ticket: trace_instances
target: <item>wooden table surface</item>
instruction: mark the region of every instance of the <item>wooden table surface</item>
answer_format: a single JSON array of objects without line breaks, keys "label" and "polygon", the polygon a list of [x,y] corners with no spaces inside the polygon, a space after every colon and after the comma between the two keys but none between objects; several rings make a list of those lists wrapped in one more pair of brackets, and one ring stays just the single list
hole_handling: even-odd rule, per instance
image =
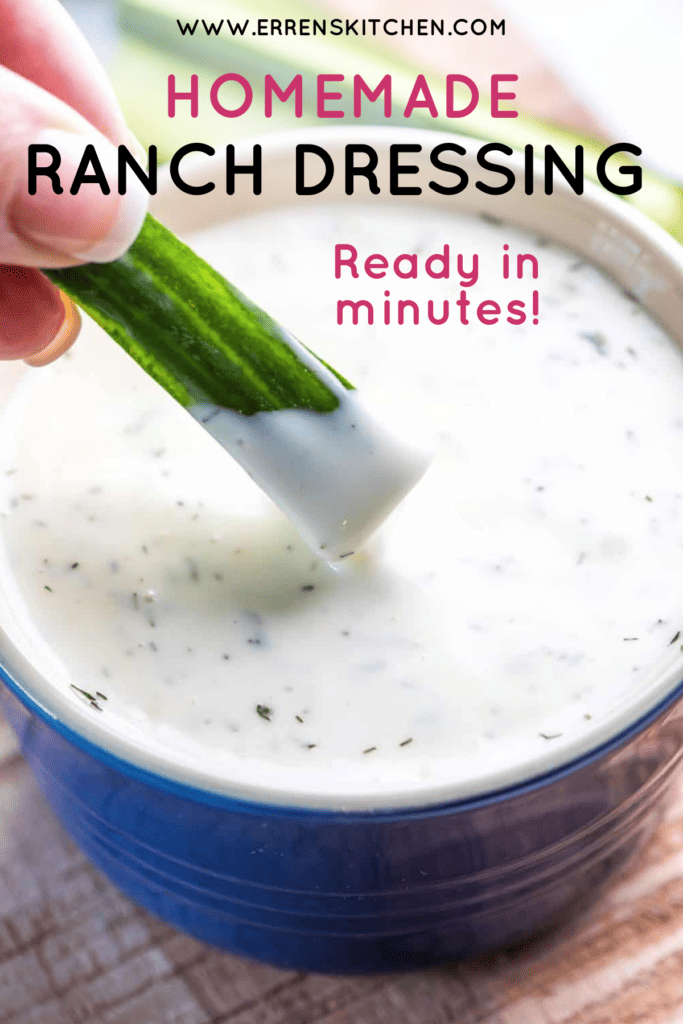
[{"label": "wooden table surface", "polygon": [[671,1024],[683,1024],[683,784],[678,789],[654,840],[627,874],[583,918],[520,951],[468,963],[397,975],[346,978],[281,971],[220,953],[156,921],[128,901],[95,870],[68,839],[45,802],[7,727],[0,729],[0,1021],[4,1024],[365,1024]]},{"label": "wooden table surface", "polygon": [[[218,952],[154,920],[130,903],[89,864],[66,836],[46,804],[7,727],[0,722],[0,1024],[318,1024],[611,1024],[683,1024],[683,786],[679,787],[655,839],[631,870],[589,913],[553,935],[511,955],[403,975],[345,978],[293,973],[254,964]],[[457,71],[479,77],[497,71],[517,71],[521,79],[519,94],[526,108],[587,130],[596,130],[594,121],[514,30],[509,21],[505,49],[472,44],[459,50]],[[329,0],[348,13],[415,15],[414,0]],[[416,50],[424,42],[407,39],[405,48],[423,62],[451,70],[448,54],[430,41],[429,50]],[[459,5],[458,14],[472,17],[486,12],[486,2]],[[431,0],[429,16],[453,13],[450,0]]]}]

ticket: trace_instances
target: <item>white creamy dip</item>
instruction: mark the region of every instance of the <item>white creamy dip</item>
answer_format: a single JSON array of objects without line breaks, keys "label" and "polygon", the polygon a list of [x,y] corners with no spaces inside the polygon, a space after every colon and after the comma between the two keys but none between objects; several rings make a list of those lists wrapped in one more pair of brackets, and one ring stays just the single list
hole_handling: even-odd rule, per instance
[{"label": "white creamy dip", "polygon": [[[402,422],[406,435],[432,429],[438,440],[434,464],[370,543],[336,571],[310,552],[285,517],[207,434],[92,324],[69,359],[26,376],[4,414],[0,434],[0,505],[4,551],[0,583],[9,638],[51,680],[43,698],[91,736],[147,766],[216,790],[332,807],[411,804],[476,793],[526,777],[601,741],[627,706],[635,706],[681,655],[683,620],[683,358],[676,347],[633,300],[576,256],[503,225],[423,208],[362,207],[347,201],[343,206],[274,211],[216,227],[190,239],[195,249],[359,387],[370,402]],[[334,279],[334,244],[352,243],[362,256],[419,252],[421,260],[449,244],[453,255],[478,253],[482,279],[468,291],[472,304],[493,297],[502,305],[540,290],[539,323],[462,326],[453,312],[447,325],[383,323],[379,314],[373,326],[336,325],[337,299],[370,297],[379,311],[386,291],[422,304],[458,298],[460,279]],[[539,281],[500,278],[503,245],[539,257]]]}]

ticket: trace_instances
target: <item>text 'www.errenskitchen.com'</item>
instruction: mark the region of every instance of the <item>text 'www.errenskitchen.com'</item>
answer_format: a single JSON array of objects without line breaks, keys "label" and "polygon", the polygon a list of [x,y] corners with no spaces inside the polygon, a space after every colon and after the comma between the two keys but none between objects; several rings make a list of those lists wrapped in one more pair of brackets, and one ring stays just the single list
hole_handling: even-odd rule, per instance
[{"label": "text 'www.errenskitchen.com'", "polygon": [[505,35],[505,20],[460,18],[452,22],[441,19],[420,18],[416,19],[378,18],[346,19],[293,19],[262,18],[256,19],[208,21],[201,19],[185,22],[177,20],[178,29],[183,36],[193,36],[197,33],[208,36],[297,36],[301,37],[334,36],[473,36]]}]

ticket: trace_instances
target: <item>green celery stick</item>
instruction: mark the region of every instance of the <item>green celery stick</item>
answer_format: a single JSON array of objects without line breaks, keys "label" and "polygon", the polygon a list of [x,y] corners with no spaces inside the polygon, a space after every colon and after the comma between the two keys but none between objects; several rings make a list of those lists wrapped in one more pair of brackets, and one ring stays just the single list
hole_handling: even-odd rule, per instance
[{"label": "green celery stick", "polygon": [[289,516],[310,548],[332,563],[349,556],[372,534],[422,475],[430,461],[428,452],[395,436],[364,405],[349,382],[301,344],[149,215],[140,234],[127,253],[114,262],[46,271],[51,280],[77,302],[242,465],[254,480]]},{"label": "green celery stick", "polygon": [[[108,264],[89,264],[71,268],[45,271],[52,281],[75,301],[184,407],[206,402],[247,415],[291,408],[304,408],[327,413],[337,408],[340,399],[317,374],[283,329],[149,214],[138,237],[124,257]],[[337,379],[349,390],[353,386],[333,370]]]}]

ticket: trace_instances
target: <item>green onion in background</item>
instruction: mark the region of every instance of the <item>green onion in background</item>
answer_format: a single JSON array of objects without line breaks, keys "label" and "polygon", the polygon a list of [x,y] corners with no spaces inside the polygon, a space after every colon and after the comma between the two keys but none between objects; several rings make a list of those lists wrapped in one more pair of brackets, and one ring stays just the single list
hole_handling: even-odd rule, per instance
[{"label": "green onion in background", "polygon": [[[259,0],[203,0],[200,6],[193,0],[119,0],[120,23],[127,35],[118,64],[113,70],[114,82],[131,127],[146,144],[156,143],[165,157],[188,140],[222,144],[242,136],[319,122],[315,116],[314,81],[317,74],[334,72],[346,75],[344,83],[335,83],[335,89],[342,92],[344,109],[349,109],[349,85],[354,74],[360,74],[369,85],[376,86],[384,75],[391,72],[395,112],[393,123],[458,133],[498,142],[519,150],[531,144],[539,155],[550,143],[571,167],[576,145],[584,146],[585,174],[596,181],[595,164],[605,145],[604,141],[579,135],[528,115],[494,120],[486,108],[485,95],[475,111],[456,122],[442,115],[436,118],[415,110],[408,123],[402,115],[417,74],[422,72],[436,97],[443,87],[438,76],[418,66],[369,37],[336,37],[256,36],[247,31],[244,36],[205,35],[200,20],[217,23],[224,17],[235,23],[278,14]],[[683,188],[645,169],[642,190],[626,198],[683,243]],[[243,73],[255,90],[252,110],[236,122],[227,121],[210,108],[208,96],[211,82],[225,71]],[[259,86],[266,73],[274,76],[281,88],[300,72],[304,81],[304,117],[296,120],[290,104],[274,104],[274,118],[265,120]],[[174,119],[167,118],[167,74],[176,73],[179,89],[192,73],[199,73],[201,102],[199,119],[191,119],[182,102]],[[288,0],[288,18],[331,18],[335,13],[305,0]],[[357,124],[388,124],[380,112],[367,103]],[[199,27],[194,36],[182,35],[176,21],[193,24],[199,18]],[[145,103],[140,103],[140,82],[144,83]],[[465,89],[463,103],[470,97]]]}]

